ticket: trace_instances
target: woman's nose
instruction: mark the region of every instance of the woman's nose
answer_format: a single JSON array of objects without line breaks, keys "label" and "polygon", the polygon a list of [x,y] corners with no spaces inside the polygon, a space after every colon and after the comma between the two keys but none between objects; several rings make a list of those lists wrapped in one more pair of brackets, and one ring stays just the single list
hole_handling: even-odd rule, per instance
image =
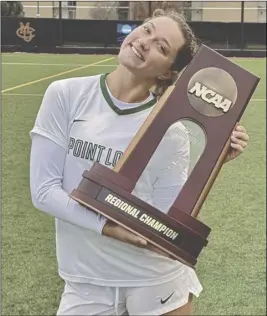
[{"label": "woman's nose", "polygon": [[149,41],[146,39],[138,39],[137,42],[141,48],[141,49],[145,51],[149,50],[150,46]]}]

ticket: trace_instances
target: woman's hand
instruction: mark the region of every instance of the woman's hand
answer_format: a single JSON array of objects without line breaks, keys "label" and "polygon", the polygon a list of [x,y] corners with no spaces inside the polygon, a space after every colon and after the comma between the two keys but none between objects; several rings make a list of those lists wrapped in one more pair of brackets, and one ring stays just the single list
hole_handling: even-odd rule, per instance
[{"label": "woman's hand", "polygon": [[231,137],[231,144],[229,150],[229,151],[225,160],[225,162],[228,162],[236,158],[242,153],[243,153],[248,144],[249,137],[244,127],[239,125],[237,125]]},{"label": "woman's hand", "polygon": [[107,221],[103,228],[102,233],[104,235],[118,240],[127,243],[134,245],[134,246],[143,247],[143,248],[147,246],[147,241],[141,237],[133,233],[119,225],[110,221]]},{"label": "woman's hand", "polygon": [[123,242],[131,244],[138,247],[145,248],[149,250],[157,253],[163,256],[168,257],[170,256],[165,252],[154,246],[141,237],[132,233],[121,226],[117,224],[110,221],[106,221],[108,222],[104,225],[102,232],[102,234],[108,237],[116,239]]}]

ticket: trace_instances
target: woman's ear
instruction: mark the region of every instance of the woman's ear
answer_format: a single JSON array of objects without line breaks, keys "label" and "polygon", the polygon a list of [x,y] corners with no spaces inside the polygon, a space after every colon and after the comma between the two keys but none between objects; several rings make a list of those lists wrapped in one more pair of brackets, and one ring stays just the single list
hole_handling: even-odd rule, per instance
[{"label": "woman's ear", "polygon": [[169,70],[167,72],[163,74],[158,77],[159,80],[164,80],[171,79],[172,75],[172,71],[170,70]]},{"label": "woman's ear", "polygon": [[176,78],[178,75],[178,73],[179,72],[170,70],[168,71],[164,74],[161,75],[157,78],[160,80],[168,80]]}]

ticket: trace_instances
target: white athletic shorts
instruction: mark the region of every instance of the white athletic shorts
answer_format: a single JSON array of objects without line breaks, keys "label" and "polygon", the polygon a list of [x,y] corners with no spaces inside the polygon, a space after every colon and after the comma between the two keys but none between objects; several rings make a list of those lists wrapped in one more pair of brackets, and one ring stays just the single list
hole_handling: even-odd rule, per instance
[{"label": "white athletic shorts", "polygon": [[80,283],[66,282],[57,314],[58,316],[69,315],[77,316],[90,315],[161,315],[181,307],[187,303],[190,293],[198,297],[203,288],[193,273],[192,276],[185,273],[174,280],[157,286],[137,287],[126,288],[106,287]]}]

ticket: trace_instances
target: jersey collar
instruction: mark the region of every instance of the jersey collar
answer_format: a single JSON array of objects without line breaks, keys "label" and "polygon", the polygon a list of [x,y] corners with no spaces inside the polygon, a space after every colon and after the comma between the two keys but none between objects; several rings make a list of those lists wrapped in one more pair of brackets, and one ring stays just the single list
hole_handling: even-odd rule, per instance
[{"label": "jersey collar", "polygon": [[102,93],[106,101],[109,105],[113,111],[114,111],[119,115],[124,115],[136,113],[147,109],[154,105],[156,102],[156,98],[155,98],[144,104],[132,108],[126,109],[121,109],[116,106],[110,97],[109,93],[108,92],[105,79],[108,74],[107,72],[106,74],[102,74],[100,78],[100,85]]}]

